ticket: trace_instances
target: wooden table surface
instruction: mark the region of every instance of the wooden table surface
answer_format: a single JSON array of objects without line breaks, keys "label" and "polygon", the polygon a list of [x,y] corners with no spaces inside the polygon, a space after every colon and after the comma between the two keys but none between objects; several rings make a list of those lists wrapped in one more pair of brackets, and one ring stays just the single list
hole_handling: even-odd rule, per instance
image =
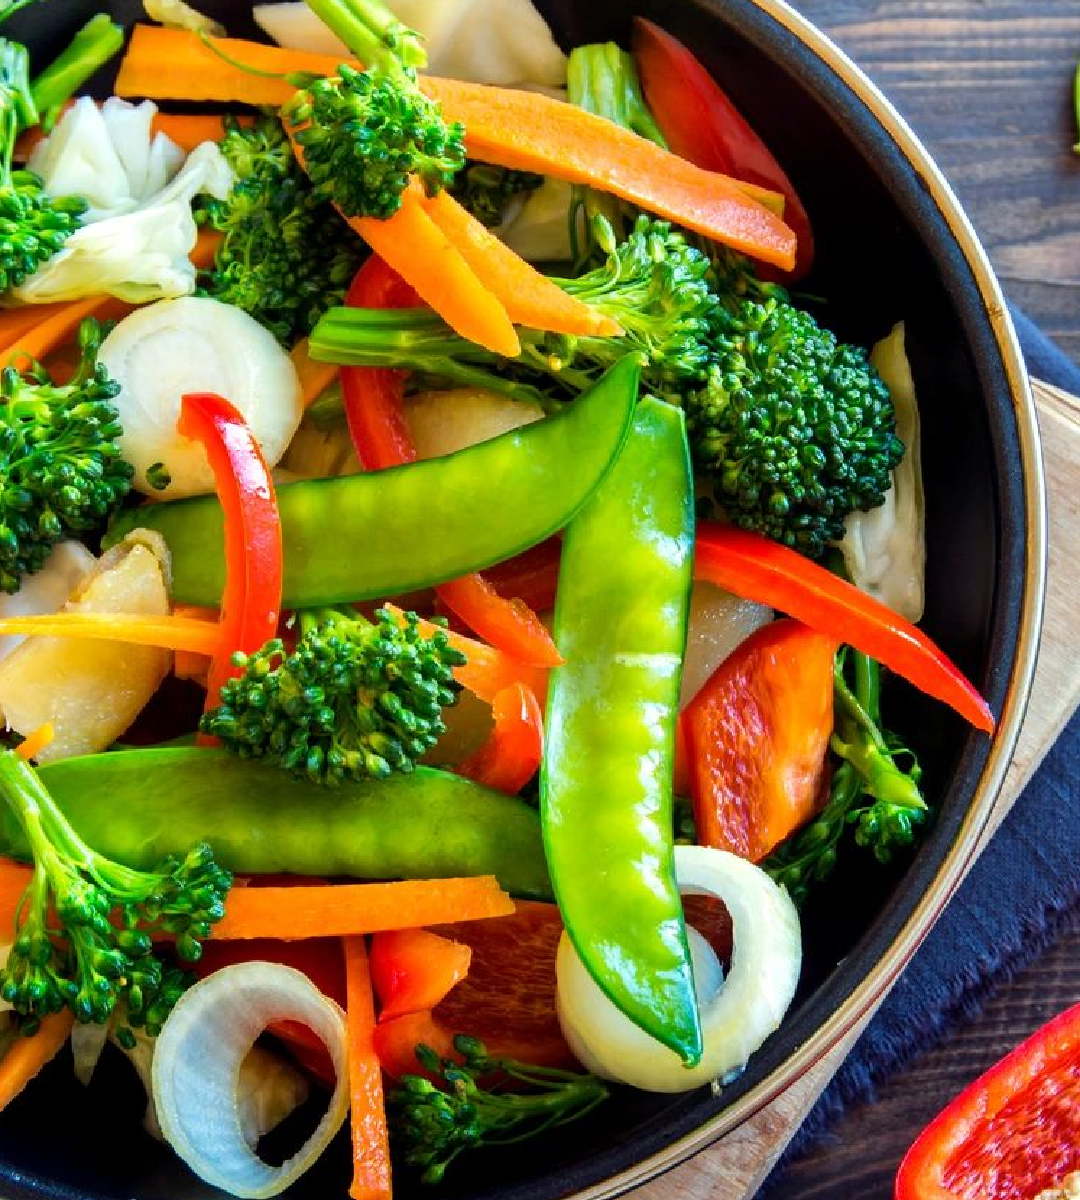
[{"label": "wooden table surface", "polygon": [[[1072,102],[1072,75],[1080,55],[1080,0],[794,0],[796,7],[833,37],[889,96],[927,146],[957,192],[990,255],[1005,291],[1080,364],[1080,158],[1070,149],[1077,138]],[[1051,1016],[1080,999],[1080,912],[1062,927],[1052,948],[1013,981],[1001,984],[981,1013],[882,1087],[875,1102],[848,1111],[830,1130],[827,1139],[788,1166],[781,1180],[770,1180],[769,1194],[793,1200],[890,1200],[898,1160],[918,1132],[954,1094]]]}]

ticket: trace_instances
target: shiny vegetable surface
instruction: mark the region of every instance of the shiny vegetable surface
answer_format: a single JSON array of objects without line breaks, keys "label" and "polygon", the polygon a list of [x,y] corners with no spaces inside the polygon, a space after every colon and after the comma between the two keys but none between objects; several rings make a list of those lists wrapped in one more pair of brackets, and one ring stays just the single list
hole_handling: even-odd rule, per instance
[{"label": "shiny vegetable surface", "polygon": [[[602,482],[625,441],[637,397],[638,365],[631,357],[621,360],[588,392],[562,413],[449,456],[366,475],[294,483],[277,489],[284,553],[283,607],[294,608],[380,598],[433,585],[512,556],[563,527]],[[187,604],[218,605],[224,585],[221,506],[214,498],[202,497],[140,508],[114,525],[110,541],[138,525],[162,532],[172,554],[174,601]],[[432,504],[435,496],[454,497],[454,504]],[[345,547],[362,548],[362,553],[342,552]]]},{"label": "shiny vegetable surface", "polygon": [[[77,832],[100,852],[136,869],[148,869],[170,853],[185,852],[194,837],[211,842],[220,865],[241,874],[294,874],[364,878],[432,878],[493,873],[512,894],[548,898],[550,893],[536,813],[522,802],[442,771],[421,767],[408,776],[320,791],[313,802],[311,786],[270,766],[237,759],[222,752],[189,748],[154,748],[72,758],[40,769],[41,779]],[[7,812],[0,817],[0,852],[26,860],[28,844]]]},{"label": "shiny vegetable surface", "polygon": [[1080,1084],[1080,1005],[1074,1006],[1050,1021],[982,1076],[973,1082],[925,1129],[903,1159],[896,1181],[896,1200],[1011,1200],[1022,1197],[1055,1196],[1067,1176],[1080,1170],[1080,1107],[1076,1101]]},{"label": "shiny vegetable surface", "polygon": [[612,474],[565,533],[554,629],[567,664],[552,673],[547,710],[548,730],[540,777],[545,847],[556,895],[571,940],[596,983],[628,1018],[693,1066],[701,1057],[702,1044],[686,930],[674,874],[671,786],[675,728],[692,572],[693,518],[691,474],[682,413],[650,397],[639,405],[631,437]]}]

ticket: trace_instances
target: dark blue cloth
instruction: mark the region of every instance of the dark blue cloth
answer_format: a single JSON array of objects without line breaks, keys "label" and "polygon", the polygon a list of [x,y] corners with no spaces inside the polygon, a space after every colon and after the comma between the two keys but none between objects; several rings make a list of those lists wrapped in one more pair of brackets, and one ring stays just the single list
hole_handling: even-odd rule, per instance
[{"label": "dark blue cloth", "polygon": [[[876,1085],[935,1043],[953,1024],[976,1014],[993,987],[1030,963],[1052,942],[1067,915],[1080,904],[1080,714],[1074,716],[937,923],[831,1082],[759,1194],[759,1200],[780,1200],[785,1164],[815,1142],[845,1107],[872,1099]],[[1080,370],[1025,315],[1014,309],[1012,314],[1031,374],[1080,395]]]}]

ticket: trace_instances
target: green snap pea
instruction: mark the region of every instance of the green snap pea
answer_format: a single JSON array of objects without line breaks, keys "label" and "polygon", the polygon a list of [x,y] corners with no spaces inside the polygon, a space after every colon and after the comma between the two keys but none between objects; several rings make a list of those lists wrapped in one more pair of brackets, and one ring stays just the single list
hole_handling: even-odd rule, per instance
[{"label": "green snap pea", "polygon": [[[291,609],[386,597],[422,589],[512,557],[563,528],[603,480],[626,440],[637,397],[639,366],[635,356],[626,356],[571,405],[550,417],[450,455],[373,473],[295,483],[277,488],[284,554],[283,608]],[[206,496],[149,505],[123,513],[109,533],[110,545],[138,525],[162,533],[172,555],[172,596],[179,603],[218,606],[224,586],[222,510],[216,497]]]},{"label": "green snap pea", "polygon": [[[423,767],[385,780],[350,783],[330,790],[294,779],[279,769],[206,748],[155,748],[121,751],[68,759],[40,767],[40,777],[83,840],[106,856],[135,869],[151,869],[168,854],[185,854],[197,841],[209,842],[220,865],[239,874],[292,874],[365,879],[437,878],[493,874],[510,893],[524,897],[551,899],[537,812],[521,801],[446,772]],[[20,826],[5,806],[0,814],[0,852],[29,862],[29,850]]]},{"label": "green snap pea", "polygon": [[550,874],[567,931],[584,964],[603,991],[629,1019],[692,1065],[701,1060],[702,1040],[684,918],[674,872],[672,790],[675,726],[691,589],[694,527],[690,462],[681,411],[648,398],[639,405],[630,437],[615,467],[564,534],[553,635],[567,664],[552,671],[541,779],[541,818]]}]

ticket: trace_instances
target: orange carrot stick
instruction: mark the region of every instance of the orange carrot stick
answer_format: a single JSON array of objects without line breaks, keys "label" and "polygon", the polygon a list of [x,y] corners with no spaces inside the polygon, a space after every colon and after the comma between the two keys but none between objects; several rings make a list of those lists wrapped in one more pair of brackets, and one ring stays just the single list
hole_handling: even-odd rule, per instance
[{"label": "orange carrot stick", "polygon": [[10,346],[29,331],[66,308],[70,302],[62,301],[38,305],[28,304],[2,310],[0,314],[0,347]]},{"label": "orange carrot stick", "polygon": [[[418,628],[424,637],[430,637],[439,631],[446,636],[449,644],[466,655],[467,663],[454,669],[455,681],[489,704],[493,703],[498,693],[519,683],[525,684],[538,698],[542,706],[546,697],[548,672],[546,668],[529,666],[486,643],[467,637],[422,619],[418,623]],[[390,603],[383,605],[402,624],[406,621],[403,611]]]},{"label": "orange carrot stick", "polygon": [[[173,659],[173,672],[178,678],[191,680],[205,686],[212,657],[201,653],[187,650],[176,650]],[[201,620],[217,628],[220,619],[219,610],[215,608],[177,604],[173,606],[173,617]]]},{"label": "orange carrot stick", "polygon": [[23,896],[32,879],[34,869],[10,859],[0,859],[0,933],[5,941],[11,941],[11,933],[15,927],[17,910]]},{"label": "orange carrot stick", "polygon": [[[182,150],[189,153],[199,145],[207,141],[220,142],[225,133],[223,115],[218,113],[191,114],[187,113],[171,113],[158,111],[154,116],[151,128],[154,133],[162,133]],[[250,116],[237,118],[242,125],[249,125],[253,122]]]},{"label": "orange carrot stick", "polygon": [[213,655],[219,647],[220,637],[219,628],[203,620],[166,615],[66,612],[0,619],[0,634],[13,634],[27,636],[51,636],[114,641]]},{"label": "orange carrot stick", "polygon": [[0,369],[14,364],[22,357],[40,361],[73,336],[84,318],[93,317],[103,320],[118,318],[130,310],[130,305],[109,296],[96,296],[65,303],[59,308],[51,304],[39,306],[47,313],[41,321],[15,338],[0,351]]},{"label": "orange carrot stick", "polygon": [[511,321],[531,328],[581,336],[615,336],[622,332],[617,324],[570,295],[518,255],[464,208],[446,191],[423,199],[423,206],[430,217],[460,252],[479,279],[503,304]]},{"label": "orange carrot stick", "polygon": [[198,231],[196,243],[189,256],[191,262],[197,269],[204,270],[212,266],[218,249],[223,239],[223,234],[211,229],[203,228]]},{"label": "orange carrot stick", "polygon": [[71,1031],[74,1021],[73,1013],[68,1010],[42,1017],[38,1031],[31,1037],[18,1037],[0,1061],[0,1110],[19,1095],[28,1083],[51,1061],[64,1045]]},{"label": "orange carrot stick", "polygon": [[348,936],[342,939],[346,985],[347,1054],[351,1110],[351,1138],[353,1157],[353,1175],[349,1193],[353,1200],[391,1200],[391,1173],[387,1121],[380,1063],[374,1047],[375,1011],[370,973],[363,936]]},{"label": "orange carrot stick", "polygon": [[234,888],[227,898],[225,916],[212,927],[212,938],[230,940],[265,937],[289,940],[316,937],[354,935],[505,915],[514,911],[514,904],[492,875],[472,877],[415,881],[307,886]]},{"label": "orange carrot stick", "polygon": [[335,380],[340,372],[338,366],[313,359],[309,352],[309,339],[304,337],[292,349],[290,356],[297,371],[301,388],[301,398],[303,406],[306,410]]},{"label": "orange carrot stick", "polygon": [[524,169],[597,188],[754,257],[789,270],[794,264],[796,237],[778,216],[746,193],[745,186],[724,175],[703,170],[630,131],[568,103],[533,93],[425,77],[422,88],[441,103],[446,118],[464,122],[469,157],[511,168]]}]

